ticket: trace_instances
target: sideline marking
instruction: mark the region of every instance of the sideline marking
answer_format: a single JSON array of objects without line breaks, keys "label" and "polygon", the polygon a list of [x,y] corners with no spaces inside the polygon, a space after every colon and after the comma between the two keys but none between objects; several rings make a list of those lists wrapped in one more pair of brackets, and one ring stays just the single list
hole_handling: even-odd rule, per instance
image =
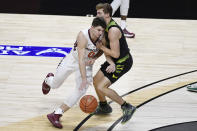
[{"label": "sideline marking", "polygon": [[23,46],[7,45],[0,45],[0,55],[6,55],[23,56],[30,56],[47,57],[63,57],[69,54],[72,48],[70,47],[52,47],[36,46]]}]

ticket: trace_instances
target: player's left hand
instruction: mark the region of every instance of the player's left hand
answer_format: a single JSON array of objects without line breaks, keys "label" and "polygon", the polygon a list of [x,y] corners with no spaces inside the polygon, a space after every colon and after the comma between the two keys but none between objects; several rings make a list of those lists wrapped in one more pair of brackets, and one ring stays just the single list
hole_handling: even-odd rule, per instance
[{"label": "player's left hand", "polygon": [[82,91],[84,89],[88,86],[92,84],[86,80],[82,80],[82,82],[79,89],[80,90]]},{"label": "player's left hand", "polygon": [[115,64],[111,64],[106,68],[106,72],[109,73],[113,73],[116,69],[116,68]]}]

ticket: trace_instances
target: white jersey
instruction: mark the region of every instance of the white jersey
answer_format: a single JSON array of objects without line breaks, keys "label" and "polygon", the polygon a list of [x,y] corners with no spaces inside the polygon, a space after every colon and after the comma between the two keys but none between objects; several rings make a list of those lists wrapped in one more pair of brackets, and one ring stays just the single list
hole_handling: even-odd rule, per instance
[{"label": "white jersey", "polygon": [[[93,43],[90,36],[89,29],[86,29],[82,30],[83,35],[85,36],[88,42],[85,49],[85,61],[86,61],[92,58],[98,53],[99,49],[96,48],[96,43]],[[76,44],[75,46],[72,53],[73,53],[74,57],[77,58],[78,61],[77,45]],[[77,42],[75,43],[77,44]]]},{"label": "white jersey", "polygon": [[[75,87],[73,91],[72,89],[74,88],[70,88],[70,91],[64,102],[67,106],[71,107],[75,104],[76,104],[79,99],[84,95],[88,87],[88,84],[81,92],[80,87],[82,81],[81,74],[79,66],[78,58],[77,45],[77,41],[74,47],[71,52],[67,56],[63,58],[59,65],[58,65],[56,73],[55,72],[54,77],[49,77],[45,80],[48,85],[53,89],[58,88],[62,85],[64,81],[71,73],[76,72],[75,74],[76,88]],[[96,46],[91,40],[89,32],[89,29],[84,29],[86,30],[82,30],[83,35],[85,36],[88,42],[86,47],[85,50],[85,61],[87,61],[97,54],[99,50],[96,47]],[[87,66],[86,67],[86,77],[88,82],[92,82],[93,81],[92,74],[93,66],[91,65]]]}]

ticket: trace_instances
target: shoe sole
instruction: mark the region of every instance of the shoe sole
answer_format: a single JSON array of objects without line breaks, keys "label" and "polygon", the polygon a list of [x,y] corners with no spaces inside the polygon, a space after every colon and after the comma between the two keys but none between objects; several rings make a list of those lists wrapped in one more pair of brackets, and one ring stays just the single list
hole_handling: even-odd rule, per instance
[{"label": "shoe sole", "polygon": [[193,92],[197,92],[197,90],[189,89],[186,90]]},{"label": "shoe sole", "polygon": [[128,38],[135,38],[135,35],[132,36],[124,34],[125,37]]},{"label": "shoe sole", "polygon": [[94,113],[94,115],[107,115],[113,113],[111,112],[107,113]]},{"label": "shoe sole", "polygon": [[48,120],[49,120],[54,127],[61,129],[63,127],[59,127],[53,124],[53,122],[52,118],[47,115]]},{"label": "shoe sole", "polygon": [[101,113],[95,113],[94,111],[94,115],[107,115],[113,113],[111,112],[113,111],[109,112],[103,113],[105,112]]}]

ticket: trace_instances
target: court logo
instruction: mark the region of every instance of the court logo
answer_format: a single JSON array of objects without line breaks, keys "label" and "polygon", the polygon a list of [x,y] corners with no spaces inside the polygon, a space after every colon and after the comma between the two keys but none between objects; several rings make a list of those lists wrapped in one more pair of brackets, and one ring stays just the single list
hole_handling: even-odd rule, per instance
[{"label": "court logo", "polygon": [[0,55],[8,55],[25,56],[32,56],[49,57],[63,57],[65,56],[70,52],[72,48],[70,47],[51,47],[35,46],[21,46],[5,45],[0,45]]}]

